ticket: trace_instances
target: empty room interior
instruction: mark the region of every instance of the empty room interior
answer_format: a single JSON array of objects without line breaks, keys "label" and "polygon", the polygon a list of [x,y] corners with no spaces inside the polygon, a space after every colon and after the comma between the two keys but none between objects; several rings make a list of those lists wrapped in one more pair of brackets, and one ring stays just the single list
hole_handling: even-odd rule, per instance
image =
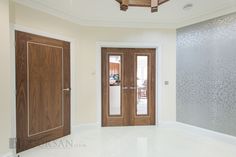
[{"label": "empty room interior", "polygon": [[236,0],[0,0],[0,95],[0,157],[151,157],[236,157]]}]

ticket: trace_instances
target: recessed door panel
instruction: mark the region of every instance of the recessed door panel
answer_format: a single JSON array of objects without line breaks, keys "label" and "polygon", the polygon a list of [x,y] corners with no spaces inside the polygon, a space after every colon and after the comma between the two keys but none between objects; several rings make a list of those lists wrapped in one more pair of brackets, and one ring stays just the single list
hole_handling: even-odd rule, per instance
[{"label": "recessed door panel", "polygon": [[33,136],[49,130],[55,129],[63,126],[63,105],[64,107],[62,90],[63,88],[63,47],[55,47],[51,45],[39,44],[41,43],[27,42],[28,52],[28,76],[28,86],[28,105],[29,132],[29,136]]}]

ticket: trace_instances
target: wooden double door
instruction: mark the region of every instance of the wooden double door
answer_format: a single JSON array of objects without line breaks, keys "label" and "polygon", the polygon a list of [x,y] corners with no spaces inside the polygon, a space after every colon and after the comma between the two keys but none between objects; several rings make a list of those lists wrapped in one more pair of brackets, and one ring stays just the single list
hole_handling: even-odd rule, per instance
[{"label": "wooden double door", "polygon": [[70,43],[68,42],[45,37],[27,33],[18,31],[16,31],[16,98],[16,116],[17,152],[20,152],[56,139],[70,134]]},{"label": "wooden double door", "polygon": [[155,83],[156,70],[155,49],[145,49],[123,48],[102,48],[102,126],[123,126],[146,125],[155,125],[155,93],[156,81]]}]

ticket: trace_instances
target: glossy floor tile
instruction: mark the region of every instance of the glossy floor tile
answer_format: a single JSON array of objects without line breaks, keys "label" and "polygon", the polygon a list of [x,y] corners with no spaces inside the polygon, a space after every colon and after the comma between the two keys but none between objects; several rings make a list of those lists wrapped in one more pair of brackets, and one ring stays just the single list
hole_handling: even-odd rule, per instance
[{"label": "glossy floor tile", "polygon": [[29,150],[20,154],[23,157],[236,157],[236,145],[224,142],[208,136],[199,134],[176,127],[159,127],[155,126],[145,127],[124,127],[102,128],[94,126],[84,126],[76,129],[75,133],[69,136],[49,143]]}]

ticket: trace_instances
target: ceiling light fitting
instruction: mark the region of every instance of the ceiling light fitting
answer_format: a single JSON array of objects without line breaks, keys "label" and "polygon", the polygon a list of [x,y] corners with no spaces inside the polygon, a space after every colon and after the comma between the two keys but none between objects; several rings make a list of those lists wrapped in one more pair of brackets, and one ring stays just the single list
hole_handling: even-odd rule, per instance
[{"label": "ceiling light fitting", "polygon": [[187,11],[193,8],[193,4],[192,3],[188,3],[190,4],[187,4],[183,6],[183,10],[186,10]]},{"label": "ceiling light fitting", "polygon": [[120,10],[125,11],[127,11],[129,6],[142,7],[150,7],[151,9],[152,14],[154,12],[158,12],[158,8],[160,5],[165,3],[166,2],[170,0],[115,0],[120,3]]}]

